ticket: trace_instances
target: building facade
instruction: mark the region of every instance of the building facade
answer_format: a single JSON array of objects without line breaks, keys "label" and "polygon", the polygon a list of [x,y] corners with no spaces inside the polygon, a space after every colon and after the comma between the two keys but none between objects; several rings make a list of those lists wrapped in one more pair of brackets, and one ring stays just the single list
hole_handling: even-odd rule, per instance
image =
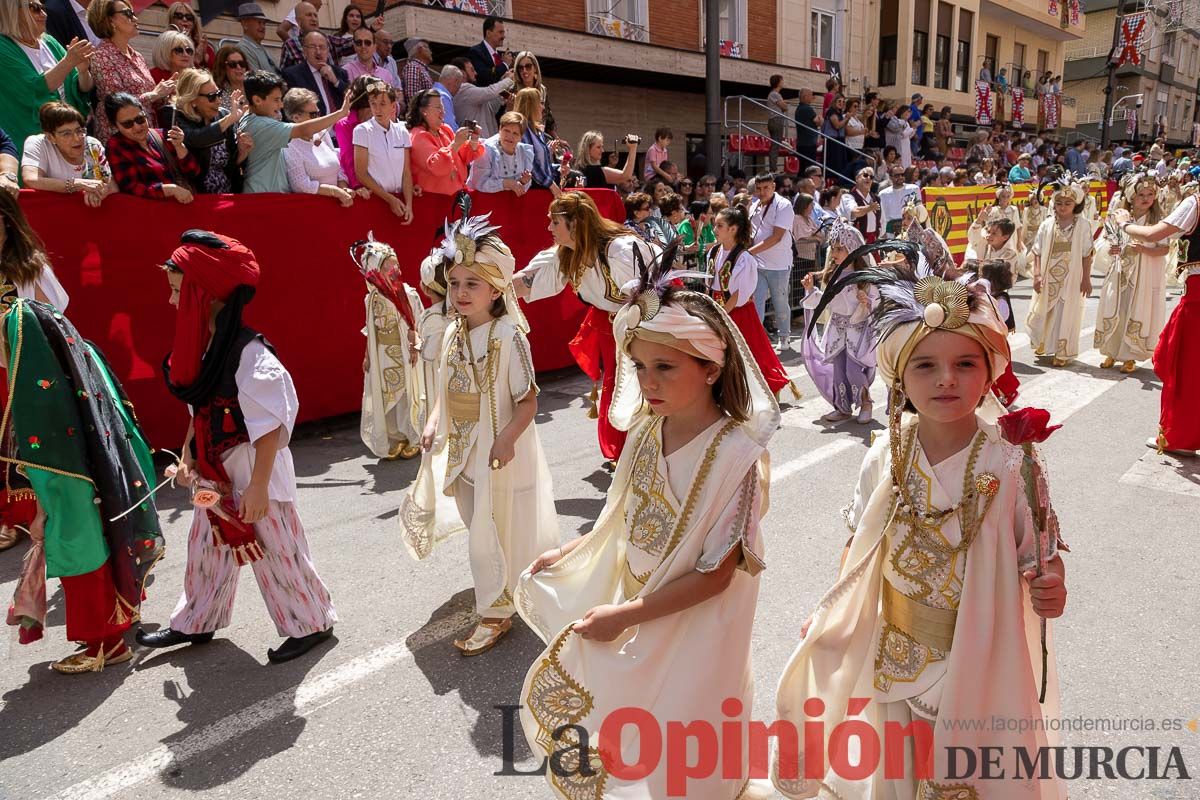
[{"label": "building facade", "polygon": [[[1144,141],[1161,134],[1171,146],[1194,144],[1198,117],[1197,93],[1200,88],[1200,31],[1194,8],[1185,3],[1178,18],[1172,18],[1168,6],[1147,10],[1142,3],[1125,2],[1121,10],[1131,22],[1131,31],[1144,21],[1135,51],[1139,63],[1127,62],[1117,68],[1111,136],[1112,141],[1137,139]],[[1068,50],[1065,72],[1067,90],[1079,98],[1078,127],[1081,133],[1100,139],[1104,110],[1108,57],[1113,45],[1115,27],[1118,23],[1117,0],[1094,0],[1087,8],[1087,35]]]}]

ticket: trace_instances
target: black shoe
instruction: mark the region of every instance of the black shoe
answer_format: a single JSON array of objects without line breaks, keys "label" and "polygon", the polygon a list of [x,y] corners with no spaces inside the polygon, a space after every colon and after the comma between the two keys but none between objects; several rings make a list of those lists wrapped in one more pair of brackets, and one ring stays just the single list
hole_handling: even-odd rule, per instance
[{"label": "black shoe", "polygon": [[277,649],[268,650],[267,656],[270,663],[282,663],[296,658],[304,654],[320,643],[332,637],[333,631],[332,626],[324,631],[320,631],[301,637],[290,637]]},{"label": "black shoe", "polygon": [[149,633],[140,628],[136,633],[135,639],[138,644],[145,647],[154,648],[171,647],[182,643],[201,644],[206,643],[212,640],[215,632],[209,632],[193,634],[186,634],[167,627]]}]

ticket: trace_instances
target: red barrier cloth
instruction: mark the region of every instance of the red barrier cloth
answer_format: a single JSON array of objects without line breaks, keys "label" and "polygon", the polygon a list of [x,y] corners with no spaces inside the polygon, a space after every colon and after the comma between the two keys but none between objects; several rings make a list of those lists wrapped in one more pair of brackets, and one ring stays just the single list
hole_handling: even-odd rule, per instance
[{"label": "red barrier cloth", "polygon": [[[263,273],[256,298],[247,308],[246,323],[268,337],[294,378],[301,402],[301,422],[357,411],[361,406],[365,283],[347,254],[351,244],[370,233],[395,247],[406,282],[419,284],[419,269],[451,207],[451,196],[432,195],[416,198],[413,223],[405,227],[379,199],[357,202],[347,210],[330,198],[296,194],[198,195],[190,205],[113,195],[98,210],[85,207],[81,195],[23,191],[20,204],[45,244],[58,278],[70,294],[69,316],[80,331],[104,352],[134,403],[145,432],[154,445],[176,450],[182,443],[187,420],[186,409],[166,392],[160,363],[170,348],[175,324],[166,278],[158,267],[178,247],[180,235],[189,228],[203,228],[236,238],[254,251]],[[473,214],[489,213],[520,267],[553,242],[547,229],[548,191],[534,190],[519,198],[510,192],[473,195]],[[585,308],[570,291],[524,307],[532,328],[530,339],[536,370],[558,369],[574,364],[563,332],[578,329]],[[604,216],[623,222],[624,208],[616,191],[587,190]]]}]

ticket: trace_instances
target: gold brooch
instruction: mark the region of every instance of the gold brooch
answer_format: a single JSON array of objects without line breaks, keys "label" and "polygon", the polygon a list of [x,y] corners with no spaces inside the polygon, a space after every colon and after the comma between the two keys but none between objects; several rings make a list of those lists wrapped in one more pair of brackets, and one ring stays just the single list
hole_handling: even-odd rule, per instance
[{"label": "gold brooch", "polygon": [[471,238],[461,234],[456,234],[455,239],[455,264],[470,265],[475,262],[476,250],[476,242]]},{"label": "gold brooch", "polygon": [[956,282],[946,281],[936,276],[927,276],[917,282],[914,293],[915,299],[925,308],[924,317],[926,325],[932,328],[954,330],[966,323],[969,317],[969,293],[966,287]]},{"label": "gold brooch", "polygon": [[661,308],[661,300],[656,291],[649,289],[639,293],[635,302],[641,313],[641,320],[645,321],[653,318],[658,313]]},{"label": "gold brooch", "polygon": [[987,497],[994,497],[999,490],[1000,480],[995,474],[989,472],[985,472],[978,475],[975,480],[975,488],[981,494]]}]

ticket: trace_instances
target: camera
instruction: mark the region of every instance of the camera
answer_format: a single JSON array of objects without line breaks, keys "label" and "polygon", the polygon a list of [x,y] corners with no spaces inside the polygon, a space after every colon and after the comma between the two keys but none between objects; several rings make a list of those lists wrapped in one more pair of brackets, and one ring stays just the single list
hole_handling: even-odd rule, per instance
[{"label": "camera", "polygon": [[639,144],[641,141],[641,137],[637,135],[633,134],[627,134],[626,136],[622,137],[621,142],[622,144],[626,144],[630,143]]}]

